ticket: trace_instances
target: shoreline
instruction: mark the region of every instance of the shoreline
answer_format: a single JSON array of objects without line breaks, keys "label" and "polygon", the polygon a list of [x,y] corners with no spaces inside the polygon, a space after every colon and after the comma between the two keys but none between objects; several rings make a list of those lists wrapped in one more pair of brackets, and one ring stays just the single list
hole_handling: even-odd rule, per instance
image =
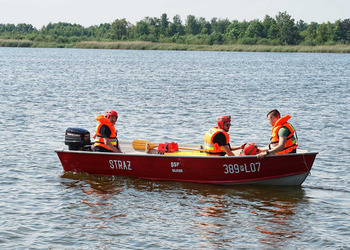
[{"label": "shoreline", "polygon": [[228,45],[192,45],[186,44],[164,43],[158,43],[138,41],[126,41],[108,42],[88,41],[84,41],[71,44],[60,44],[54,43],[38,42],[27,40],[0,39],[0,47],[16,47],[39,48],[68,48],[91,49],[112,49],[135,50],[163,50],[186,51],[210,51],[243,52],[272,52],[307,53],[350,53],[350,45],[330,45],[310,46],[294,45],[296,46],[284,45],[275,46],[271,45],[242,45],[238,44]]}]

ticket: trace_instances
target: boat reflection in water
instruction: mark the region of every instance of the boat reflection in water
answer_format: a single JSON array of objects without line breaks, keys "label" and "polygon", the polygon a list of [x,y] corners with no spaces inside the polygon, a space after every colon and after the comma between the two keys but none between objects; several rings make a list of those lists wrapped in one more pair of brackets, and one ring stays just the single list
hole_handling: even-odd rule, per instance
[{"label": "boat reflection in water", "polygon": [[[232,244],[238,244],[254,235],[258,242],[269,248],[279,248],[285,246],[289,239],[296,238],[303,233],[300,223],[295,221],[300,219],[297,213],[308,202],[304,195],[304,190],[300,187],[290,187],[242,186],[236,186],[233,188],[221,189],[222,193],[214,191],[203,194],[198,198],[197,227],[203,231],[202,235],[212,244],[206,247],[216,247],[223,248],[232,246]],[[257,242],[246,242],[244,247],[255,246]]]},{"label": "boat reflection in water", "polygon": [[[168,230],[175,237],[177,233],[188,231],[202,247],[217,248],[227,248],[235,245],[256,246],[256,243],[262,244],[269,248],[275,247],[279,248],[287,245],[289,241],[304,233],[299,220],[298,212],[307,204],[307,200],[301,187],[263,186],[249,186],[245,185],[231,187],[219,185],[164,181],[152,181],[129,177],[104,177],[79,173],[68,172],[62,175],[62,183],[75,197],[82,205],[83,209],[88,211],[88,215],[81,216],[88,222],[95,221],[94,228],[112,228],[116,226],[127,234],[131,232],[138,233],[134,226],[151,229],[154,235],[158,233],[162,235]],[[253,234],[257,242],[250,242]]]},{"label": "boat reflection in water", "polygon": [[122,217],[126,217],[125,211],[121,210],[117,203],[119,203],[118,196],[122,193],[123,189],[118,182],[114,181],[114,178],[96,176],[83,173],[66,172],[61,177],[62,179],[61,184],[65,186],[70,195],[70,198],[76,201],[72,204],[71,202],[68,208],[72,212],[72,207],[79,206],[79,208],[89,212],[88,214],[82,213],[78,209],[77,213],[81,216],[85,217],[86,221],[96,220],[100,222],[93,226],[96,228],[105,228],[113,218]]}]

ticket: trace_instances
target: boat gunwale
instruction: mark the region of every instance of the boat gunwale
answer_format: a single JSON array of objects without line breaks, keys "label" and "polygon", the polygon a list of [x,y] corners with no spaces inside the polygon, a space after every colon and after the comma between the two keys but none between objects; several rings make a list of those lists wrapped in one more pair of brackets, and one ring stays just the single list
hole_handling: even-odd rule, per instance
[{"label": "boat gunwale", "polygon": [[[57,149],[53,152],[59,153],[63,153],[84,154],[100,155],[117,156],[128,156],[149,157],[168,157],[183,158],[181,157],[188,158],[197,158],[218,159],[231,159],[252,158],[257,158],[257,156],[255,155],[235,156],[213,157],[209,156],[189,155],[172,155],[156,154],[136,153],[138,152],[132,153],[125,153],[103,152],[85,151],[73,150],[61,149]],[[302,152],[298,153],[287,154],[275,155],[268,155],[263,158],[278,157],[293,157],[303,155],[313,155],[317,156],[318,152]]]}]

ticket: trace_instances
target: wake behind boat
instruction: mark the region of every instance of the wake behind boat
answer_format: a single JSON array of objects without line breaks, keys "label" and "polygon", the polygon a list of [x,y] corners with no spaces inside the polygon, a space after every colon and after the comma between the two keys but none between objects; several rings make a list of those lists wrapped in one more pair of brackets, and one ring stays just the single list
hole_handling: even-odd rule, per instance
[{"label": "wake behind boat", "polygon": [[[273,155],[267,156],[262,159],[257,159],[256,155],[215,157],[216,156],[207,156],[201,152],[202,146],[191,144],[178,144],[179,149],[185,148],[190,150],[181,150],[169,153],[159,154],[148,154],[143,150],[134,149],[132,142],[123,142],[119,143],[124,153],[109,153],[89,151],[90,135],[88,131],[83,130],[78,133],[70,133],[71,141],[67,140],[67,130],[66,133],[66,143],[70,149],[55,150],[61,162],[64,171],[71,172],[83,172],[96,175],[111,176],[128,176],[138,178],[153,180],[162,180],[188,182],[222,184],[228,185],[243,184],[272,185],[301,185],[309,174],[317,153],[311,153],[298,149],[295,154]],[[234,154],[239,155],[238,151]]]}]

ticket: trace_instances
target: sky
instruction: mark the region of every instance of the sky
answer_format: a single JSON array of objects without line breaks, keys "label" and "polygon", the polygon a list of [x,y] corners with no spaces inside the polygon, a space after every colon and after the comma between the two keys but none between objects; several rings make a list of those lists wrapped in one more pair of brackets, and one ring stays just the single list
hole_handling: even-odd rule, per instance
[{"label": "sky", "polygon": [[215,17],[219,19],[225,19],[243,21],[243,20],[250,21],[256,19],[263,20],[266,14],[274,18],[280,12],[286,11],[295,21],[302,20],[307,23],[315,22],[319,23],[328,22],[334,23],[337,20],[350,18],[350,0],[122,0],[37,0],[0,0],[0,24],[17,24],[22,23],[31,24],[38,29],[50,23],[65,22],[79,24],[86,27],[103,23],[111,23],[115,20],[124,18],[128,21],[134,24],[146,17],[156,17],[160,18],[163,13],[166,13],[170,22],[175,15],[179,15],[184,23],[188,15],[193,15],[196,17],[203,17],[208,21]]}]

